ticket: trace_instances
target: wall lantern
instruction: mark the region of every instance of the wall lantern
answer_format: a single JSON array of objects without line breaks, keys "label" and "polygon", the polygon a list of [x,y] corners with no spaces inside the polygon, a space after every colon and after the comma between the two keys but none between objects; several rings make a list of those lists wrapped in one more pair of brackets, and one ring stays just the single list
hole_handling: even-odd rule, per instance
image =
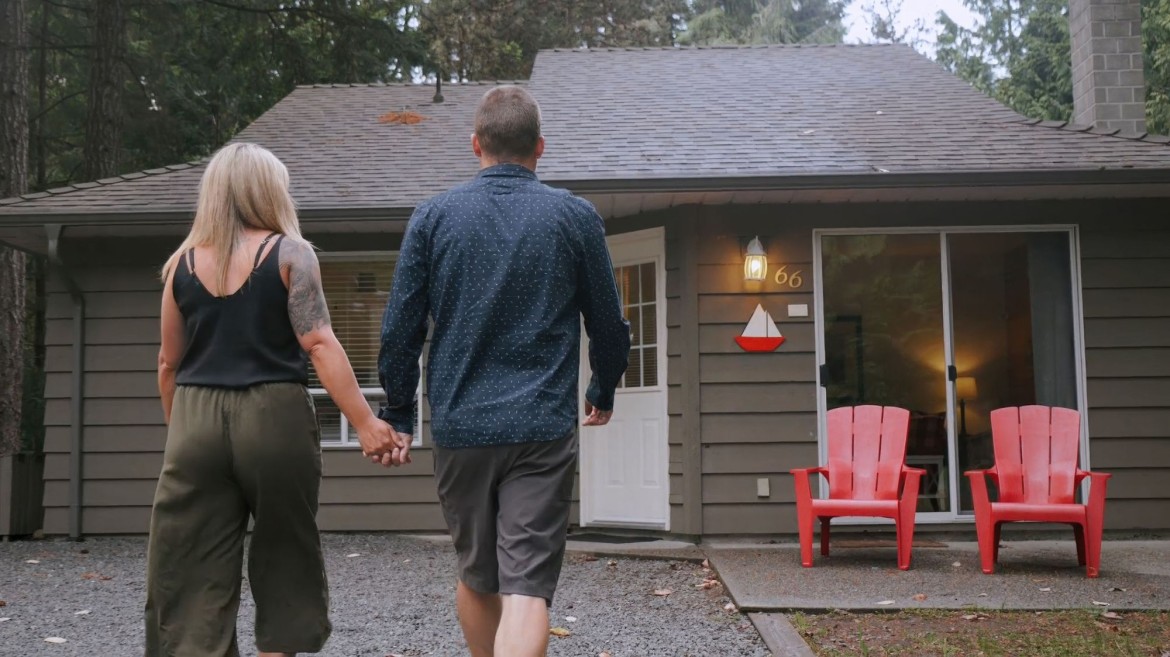
[{"label": "wall lantern", "polygon": [[745,281],[764,281],[766,276],[768,265],[765,251],[757,235],[747,246],[744,264],[744,277]]}]

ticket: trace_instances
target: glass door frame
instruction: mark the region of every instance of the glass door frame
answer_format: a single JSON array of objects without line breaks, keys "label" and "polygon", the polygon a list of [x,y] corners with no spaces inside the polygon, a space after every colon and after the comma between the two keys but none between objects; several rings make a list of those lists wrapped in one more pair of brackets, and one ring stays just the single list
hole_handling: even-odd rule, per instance
[{"label": "glass door frame", "polygon": [[[817,408],[817,445],[819,463],[827,463],[827,446],[823,438],[826,434],[827,392],[820,380],[821,367],[825,364],[823,263],[822,258],[822,237],[836,235],[848,236],[871,235],[937,234],[940,242],[942,301],[945,364],[948,369],[955,364],[951,278],[947,237],[952,234],[1001,233],[1033,233],[1037,232],[1066,233],[1069,237],[1069,249],[1075,372],[1077,383],[1077,401],[1081,420],[1080,468],[1090,470],[1086,366],[1079,230],[1077,224],[1029,224],[1022,225],[825,228],[813,230],[814,301]],[[929,523],[974,522],[974,514],[959,511],[959,485],[957,432],[955,418],[956,384],[944,370],[943,375],[946,379],[948,467],[949,511],[917,512],[916,522]],[[892,519],[851,517],[848,524],[892,524]],[[828,497],[828,487],[824,477],[819,477],[820,497]],[[1087,496],[1087,482],[1082,482],[1081,493]]]}]

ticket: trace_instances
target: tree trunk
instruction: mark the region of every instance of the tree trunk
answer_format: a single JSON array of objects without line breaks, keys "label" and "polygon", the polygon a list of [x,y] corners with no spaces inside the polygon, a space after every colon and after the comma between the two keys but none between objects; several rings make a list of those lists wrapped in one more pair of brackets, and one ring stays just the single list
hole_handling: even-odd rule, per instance
[{"label": "tree trunk", "polygon": [[[27,187],[28,123],[28,45],[26,0],[0,0],[0,199],[24,193]],[[26,288],[26,258],[23,253],[0,245],[0,346],[0,421],[0,455],[17,452],[21,445],[21,416],[24,364]]]},{"label": "tree trunk", "polygon": [[91,40],[92,44],[84,156],[84,179],[91,180],[113,176],[118,173],[122,117],[122,93],[124,85],[124,56],[126,45],[125,7],[122,0],[93,0],[91,11]]}]

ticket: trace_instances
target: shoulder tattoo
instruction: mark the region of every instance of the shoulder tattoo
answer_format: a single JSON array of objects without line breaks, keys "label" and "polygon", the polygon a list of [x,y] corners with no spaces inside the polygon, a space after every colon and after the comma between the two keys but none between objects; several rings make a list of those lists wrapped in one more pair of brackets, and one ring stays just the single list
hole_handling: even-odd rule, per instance
[{"label": "shoulder tattoo", "polygon": [[316,255],[307,243],[287,238],[282,245],[279,264],[282,269],[288,268],[288,312],[290,321],[294,330],[298,336],[303,336],[317,329],[330,324],[330,318],[322,287],[320,268]]}]

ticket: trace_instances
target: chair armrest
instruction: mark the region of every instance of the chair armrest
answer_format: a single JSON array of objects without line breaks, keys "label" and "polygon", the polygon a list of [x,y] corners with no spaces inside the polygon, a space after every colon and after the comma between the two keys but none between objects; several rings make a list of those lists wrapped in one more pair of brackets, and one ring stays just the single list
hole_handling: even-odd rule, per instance
[{"label": "chair armrest", "polygon": [[973,507],[978,515],[980,508],[988,508],[991,502],[987,485],[988,478],[998,482],[998,475],[994,468],[989,469],[966,471],[964,474],[969,478],[971,487]]},{"label": "chair armrest", "polygon": [[827,480],[829,477],[829,473],[827,467],[819,466],[821,467],[801,468],[791,469],[790,473],[795,476],[803,476],[807,477],[814,474],[822,474]]},{"label": "chair armrest", "polygon": [[1075,483],[1080,484],[1086,477],[1090,478],[1091,485],[1094,485],[1098,481],[1104,482],[1111,478],[1112,474],[1108,473],[1094,472],[1081,470],[1077,469],[1075,477]]},{"label": "chair armrest", "polygon": [[789,470],[794,477],[794,485],[798,508],[807,508],[813,498],[811,475],[818,474],[824,475],[827,481],[828,477],[828,470],[824,467],[815,467],[811,468],[800,468]]},{"label": "chair armrest", "polygon": [[1112,477],[1111,473],[1094,472],[1078,470],[1076,476],[1076,480],[1078,483],[1086,477],[1090,477],[1090,485],[1089,498],[1087,506],[1092,510],[1095,509],[1100,515],[1103,511],[1106,495],[1106,491],[1108,480]]}]

